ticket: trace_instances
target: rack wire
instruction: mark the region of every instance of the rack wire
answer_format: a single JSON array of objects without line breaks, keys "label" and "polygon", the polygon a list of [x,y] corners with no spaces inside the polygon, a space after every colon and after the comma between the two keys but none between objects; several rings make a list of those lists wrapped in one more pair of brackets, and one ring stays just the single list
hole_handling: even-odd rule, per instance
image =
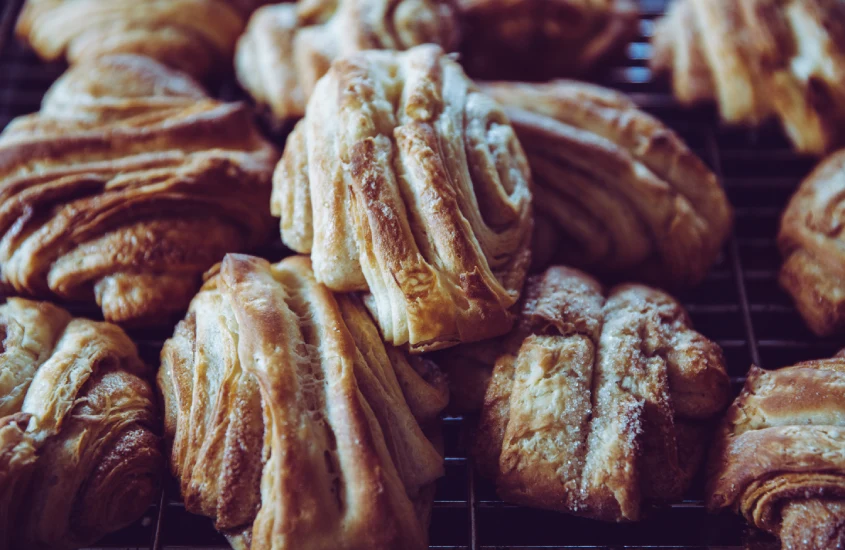
[{"label": "rack wire", "polygon": [[[640,0],[642,15],[639,38],[628,47],[626,57],[608,72],[599,82],[630,94],[638,103],[674,128],[719,175],[736,210],[735,230],[718,263],[701,286],[680,296],[698,329],[723,347],[734,388],[737,392],[751,363],[773,369],[803,360],[833,355],[842,343],[815,338],[804,325],[787,296],[776,284],[780,260],[775,241],[780,214],[794,189],[812,168],[815,160],[795,155],[777,127],[749,130],[721,127],[712,109],[682,110],[672,99],[666,86],[654,80],[646,64],[651,52],[649,42],[655,19],[665,11],[668,0]],[[473,419],[450,415],[443,420],[446,455],[446,475],[438,485],[431,527],[431,548],[460,550],[598,548],[744,548],[750,537],[742,520],[732,514],[709,516],[702,506],[700,480],[685,500],[673,505],[650,509],[645,520],[635,524],[607,524],[555,513],[528,509],[501,502],[490,483],[475,476],[468,451]],[[225,540],[215,532],[209,519],[189,514],[179,500],[176,482],[166,481],[158,502],[135,524],[106,538],[95,549],[228,549]],[[10,37],[22,0],[5,0],[0,16],[0,129],[14,117],[36,111],[47,88],[65,69],[64,63],[44,63]],[[155,365],[165,334],[134,334],[144,359]],[[228,84],[221,93],[228,98],[237,95],[237,86]],[[278,249],[267,253],[277,257]]]}]

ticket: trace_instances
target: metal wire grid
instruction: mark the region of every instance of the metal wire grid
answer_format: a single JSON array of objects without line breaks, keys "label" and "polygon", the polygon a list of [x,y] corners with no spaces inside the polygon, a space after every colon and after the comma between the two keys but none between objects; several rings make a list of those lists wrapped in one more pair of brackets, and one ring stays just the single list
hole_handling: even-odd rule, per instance
[{"label": "metal wire grid", "polygon": [[[815,162],[795,155],[776,127],[753,131],[720,127],[712,110],[683,111],[674,103],[665,86],[654,81],[647,67],[654,19],[664,12],[668,0],[640,0],[643,14],[639,38],[629,46],[625,60],[608,71],[602,83],[631,94],[640,104],[672,126],[721,177],[736,212],[735,231],[719,262],[702,285],[681,297],[699,330],[722,346],[736,391],[740,386],[751,362],[772,369],[808,359],[832,355],[842,344],[832,340],[818,340],[806,329],[787,296],[777,287],[777,272],[780,262],[774,239],[780,214],[792,192]],[[732,515],[710,516],[703,510],[699,481],[687,500],[674,505],[652,509],[645,520],[636,524],[614,525],[514,506],[500,501],[490,483],[476,477],[467,451],[473,420],[454,415],[443,420],[446,454],[446,475],[438,485],[431,527],[431,548],[465,550],[595,548],[742,548],[749,538],[742,520]],[[157,503],[135,524],[102,540],[95,549],[228,549],[225,540],[215,532],[209,519],[187,513],[179,500],[176,482],[168,480]],[[61,63],[44,64],[9,37],[22,0],[7,0],[0,10],[0,129],[14,117],[37,110],[44,92],[66,67]],[[155,365],[165,332],[134,334],[144,359]],[[231,98],[236,87],[229,84],[218,93]],[[275,247],[264,254],[277,260],[281,252]]]}]

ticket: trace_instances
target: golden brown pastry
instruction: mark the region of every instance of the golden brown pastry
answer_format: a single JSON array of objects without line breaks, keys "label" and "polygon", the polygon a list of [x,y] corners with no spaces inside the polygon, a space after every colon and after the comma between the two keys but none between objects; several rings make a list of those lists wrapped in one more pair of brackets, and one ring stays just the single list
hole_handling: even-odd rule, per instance
[{"label": "golden brown pastry", "polygon": [[637,35],[639,20],[637,4],[632,0],[456,0],[463,24],[461,60],[470,77],[486,79],[541,80],[587,73],[620,52]]},{"label": "golden brown pastry", "polygon": [[493,82],[480,87],[503,106],[528,156],[534,182],[536,221],[533,251],[535,265],[545,266],[555,250],[556,260],[611,279],[632,278],[674,288],[696,285],[715,262],[732,227],[732,210],[716,177],[671,129],[641,110],[626,96],[611,90],[579,82],[561,80],[546,84]]},{"label": "golden brown pastry", "polygon": [[43,59],[54,60],[66,56],[70,63],[89,61],[95,58],[117,54],[132,54],[148,56],[199,78],[230,66],[235,43],[245,26],[250,13],[269,0],[27,0],[18,22],[17,36],[29,44]]},{"label": "golden brown pastry", "polygon": [[692,329],[685,310],[668,295],[643,285],[620,285],[605,295],[601,286],[589,276],[570,268],[554,267],[528,281],[517,327],[504,343],[484,400],[474,450],[481,473],[495,480],[499,495],[508,501],[610,521],[638,520],[643,500],[675,500],[682,496],[702,458],[707,421],[727,404],[729,384],[720,347]]},{"label": "golden brown pastry", "polygon": [[712,511],[728,507],[740,513],[754,526],[780,537],[784,549],[793,550],[828,550],[845,548],[845,396],[845,360],[841,351],[836,357],[826,360],[809,361],[775,371],[766,371],[752,366],[742,393],[728,410],[712,451],[707,489],[707,506]]},{"label": "golden brown pastry", "polygon": [[158,488],[162,464],[158,438],[153,431],[157,421],[152,388],[146,379],[152,374],[139,358],[134,344],[118,326],[73,318],[64,310],[47,303],[11,298],[0,307],[0,549],[57,550],[84,547],[138,519],[151,504]]},{"label": "golden brown pastry", "polygon": [[277,123],[304,115],[307,102],[317,82],[328,70],[333,60],[359,51],[372,49],[405,50],[417,45],[428,43],[438,44],[450,52],[457,46],[458,26],[454,7],[446,0],[309,0],[291,4],[278,4],[262,8],[255,13],[239,42],[236,55],[236,71],[241,84],[261,106],[268,108]]},{"label": "golden brown pastry", "polygon": [[75,65],[47,93],[40,112],[15,119],[0,136],[0,289],[28,296],[97,302],[108,321],[139,324],[166,323],[173,314],[182,314],[201,283],[201,274],[229,251],[249,249],[265,241],[273,221],[268,208],[272,168],[278,156],[273,147],[261,137],[246,106],[211,100],[194,81],[143,56],[113,56]]},{"label": "golden brown pastry", "polygon": [[822,154],[842,141],[845,122],[845,3],[839,0],[677,0],[654,30],[652,67],[658,73],[670,73],[676,98],[685,105],[715,100],[724,121],[756,125],[769,118],[777,118],[795,147],[802,152]]},{"label": "golden brown pastry", "polygon": [[285,153],[274,174],[272,211],[281,218],[282,241],[297,252],[312,254],[316,279],[336,291],[367,291],[365,301],[378,323],[385,340],[397,346],[407,344],[413,352],[443,348],[462,342],[479,340],[507,332],[513,321],[508,309],[517,300],[530,259],[531,213],[530,175],[525,156],[504,113],[495,102],[477,91],[454,60],[436,46],[426,44],[402,53],[369,51],[338,60],[317,86],[306,115],[288,138]]},{"label": "golden brown pastry", "polygon": [[821,336],[845,331],[845,252],[843,248],[842,220],[845,203],[845,149],[827,158],[802,184],[789,203],[782,217],[778,242],[784,261],[779,278],[780,284],[792,295],[798,310],[812,331]]},{"label": "golden brown pastry", "polygon": [[333,294],[315,279],[310,260],[298,255],[273,266],[261,258],[229,254],[192,303],[190,311],[164,346],[158,381],[164,400],[166,433],[172,444],[171,463],[188,510],[211,517],[236,549],[271,550],[382,550],[427,548],[427,517],[431,504],[433,482],[443,474],[443,460],[419,425],[429,425],[445,405],[449,394],[436,368],[417,358],[409,360],[402,351],[382,343],[378,331],[358,297]]}]

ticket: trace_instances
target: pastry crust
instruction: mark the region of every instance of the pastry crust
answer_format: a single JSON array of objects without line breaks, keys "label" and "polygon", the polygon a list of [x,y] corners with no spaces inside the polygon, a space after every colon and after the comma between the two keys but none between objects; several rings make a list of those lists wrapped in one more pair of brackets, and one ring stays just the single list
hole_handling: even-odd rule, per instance
[{"label": "pastry crust", "polygon": [[201,274],[229,251],[254,248],[268,237],[272,220],[268,207],[272,166],[278,157],[274,148],[261,137],[245,105],[223,103],[209,98],[194,81],[147,58],[117,55],[77,65],[60,78],[47,93],[40,112],[13,120],[0,137],[0,288],[22,295],[97,302],[107,320],[130,324],[162,324],[184,311],[201,282]]},{"label": "pastry crust", "polygon": [[638,33],[639,17],[637,3],[631,0],[456,0],[463,27],[463,40],[460,51],[462,63],[471,77],[484,79],[539,80],[586,74],[620,52]]},{"label": "pastry crust", "polygon": [[243,30],[250,13],[268,0],[27,0],[18,22],[16,31],[19,38],[29,44],[43,58],[51,61],[66,56],[70,63],[84,62],[108,55],[127,54],[147,56],[199,78],[228,66],[232,59],[235,42]]},{"label": "pastry crust", "polygon": [[359,51],[372,49],[405,50],[417,45],[431,43],[440,45],[448,52],[457,47],[458,27],[457,16],[450,2],[443,0],[313,0],[290,4],[280,4],[263,7],[252,16],[246,31],[239,41],[236,56],[236,68],[239,81],[258,103],[268,109],[277,124],[303,116],[308,101],[318,80],[328,71],[333,60]]},{"label": "pastry crust", "polygon": [[671,288],[688,287],[700,282],[717,259],[732,227],[732,209],[714,173],[664,124],[644,112],[623,94],[594,85],[562,80],[546,84],[492,82],[481,85],[481,90],[502,104],[528,156],[534,182],[536,222],[534,244],[534,265],[544,268],[555,250],[555,260],[609,279],[633,278]]},{"label": "pastry crust", "polygon": [[270,550],[298,549],[389,550],[397,548],[424,549],[433,482],[444,474],[442,457],[422,432],[445,406],[448,394],[443,380],[430,365],[409,362],[403,352],[384,344],[361,301],[353,295],[335,295],[316,281],[309,259],[297,255],[274,265],[256,257],[229,254],[193,301],[190,311],[164,346],[158,380],[165,407],[165,430],[171,445],[171,464],[188,510],[212,517],[236,547]]},{"label": "pastry crust", "polygon": [[727,404],[729,384],[720,347],[693,330],[684,309],[667,294],[641,285],[621,285],[605,295],[601,286],[591,277],[570,268],[554,267],[528,281],[519,322],[497,359],[483,405],[475,445],[476,461],[482,474],[494,479],[503,500],[610,521],[638,520],[643,500],[678,500],[687,488],[703,454],[706,423]]},{"label": "pastry crust", "polygon": [[707,504],[710,509],[730,508],[743,515],[754,526],[779,536],[785,548],[800,550],[818,550],[842,547],[845,543],[845,408],[845,362],[841,352],[837,357],[826,360],[810,361],[776,371],[765,371],[753,366],[743,391],[728,411],[712,451],[707,488]]},{"label": "pastry crust", "polygon": [[821,155],[839,144],[843,137],[841,129],[845,121],[845,4],[838,0],[751,0],[740,2],[733,0],[678,0],[655,28],[653,66],[656,73],[670,73],[675,95],[681,103],[689,105],[705,101],[716,101],[724,121],[756,125],[769,118],[777,118],[798,151]]},{"label": "pastry crust", "polygon": [[71,549],[86,546],[138,519],[151,504],[159,485],[162,463],[158,437],[153,432],[157,417],[152,389],[146,378],[152,374],[139,358],[135,346],[118,326],[73,318],[65,311],[48,303],[11,298],[0,307],[0,549],[25,548]]},{"label": "pastry crust", "polygon": [[457,64],[437,46],[425,45],[402,53],[369,51],[338,60],[318,84],[305,116],[288,138],[285,153],[274,175],[272,212],[281,217],[282,240],[296,252],[312,254],[316,279],[336,291],[366,291],[365,301],[377,321],[385,340],[395,345],[409,344],[413,353],[491,337],[509,331],[513,320],[508,310],[518,299],[530,258],[529,247],[532,226],[530,176],[524,153],[500,107],[474,87]]},{"label": "pastry crust", "polygon": [[821,336],[834,334],[845,330],[845,255],[842,250],[843,235],[841,229],[842,209],[845,199],[845,149],[830,156],[803,182],[784,212],[778,237],[778,244],[784,260],[778,281],[792,296],[798,310],[811,330]]}]

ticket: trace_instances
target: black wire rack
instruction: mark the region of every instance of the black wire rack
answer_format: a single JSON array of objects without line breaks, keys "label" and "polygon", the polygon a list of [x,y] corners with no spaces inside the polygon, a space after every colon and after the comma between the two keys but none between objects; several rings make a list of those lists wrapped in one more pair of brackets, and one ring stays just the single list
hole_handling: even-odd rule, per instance
[{"label": "black wire rack", "polygon": [[[638,103],[674,128],[721,177],[736,212],[735,230],[718,263],[700,286],[680,297],[690,313],[697,329],[723,346],[733,386],[737,392],[751,363],[774,369],[803,360],[831,356],[843,343],[815,338],[800,320],[788,296],[778,287],[777,276],[780,260],[775,242],[779,217],[793,191],[814,165],[814,159],[795,155],[777,127],[750,130],[721,127],[712,109],[683,110],[673,101],[665,83],[655,82],[647,66],[654,20],[664,12],[668,0],[641,0],[640,36],[627,48],[627,56],[601,78],[600,83],[629,93]],[[443,419],[446,455],[446,475],[438,484],[430,535],[431,548],[463,550],[597,548],[744,548],[757,535],[750,535],[742,519],[730,514],[708,515],[702,506],[700,482],[690,492],[687,499],[674,505],[650,509],[645,520],[634,524],[608,524],[502,503],[489,483],[475,476],[468,450],[473,420],[454,415]],[[174,480],[165,482],[158,503],[133,525],[102,540],[95,549],[228,549],[227,541],[214,531],[211,520],[185,512]],[[0,0],[0,130],[15,116],[37,111],[44,92],[66,67],[61,63],[43,63],[13,39],[12,30],[22,0]],[[134,335],[145,360],[157,365],[160,347],[167,333]],[[226,98],[237,97],[237,87],[228,83],[218,92]],[[276,261],[278,249],[267,252]]]}]

